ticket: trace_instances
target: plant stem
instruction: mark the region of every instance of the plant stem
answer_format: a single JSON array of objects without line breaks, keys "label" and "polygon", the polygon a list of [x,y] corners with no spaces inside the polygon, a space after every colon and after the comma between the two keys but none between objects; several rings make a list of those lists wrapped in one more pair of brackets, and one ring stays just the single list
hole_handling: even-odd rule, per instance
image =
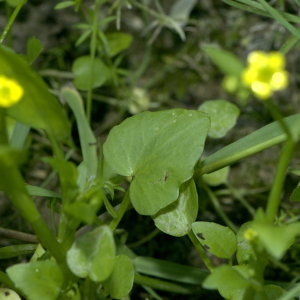
[{"label": "plant stem", "polygon": [[288,167],[294,151],[295,143],[292,139],[288,139],[285,143],[282,150],[277,167],[275,176],[269,196],[267,204],[266,212],[266,216],[268,221],[273,222],[276,217],[278,209],[280,204],[282,191],[284,182],[286,175],[286,171]]},{"label": "plant stem", "polygon": [[208,269],[208,270],[212,271],[214,268],[213,264],[212,263],[207,256],[203,248],[197,239],[192,231],[189,231],[188,236],[196,249],[198,252],[203,262]]},{"label": "plant stem", "polygon": [[275,220],[280,204],[282,191],[283,189],[284,181],[286,177],[286,172],[293,154],[294,150],[298,137],[293,134],[285,121],[282,117],[279,111],[272,101],[267,101],[266,105],[272,115],[273,119],[276,121],[278,121],[283,130],[287,134],[287,139],[282,149],[278,163],[275,177],[273,181],[271,190],[269,196],[266,209],[266,216],[268,221],[272,222]]},{"label": "plant stem", "polygon": [[216,196],[215,195],[206,183],[202,182],[201,185],[209,197],[216,211],[223,220],[225,224],[229,227],[234,231],[237,232],[237,228],[224,212]]},{"label": "plant stem", "polygon": [[0,44],[3,44],[4,41],[12,26],[19,12],[23,6],[25,4],[26,0],[21,0],[14,10],[7,23],[1,35],[0,36]]},{"label": "plant stem", "polygon": [[38,241],[36,236],[34,235],[22,232],[0,227],[0,236],[12,239],[14,239],[27,242],[30,243],[37,243]]},{"label": "plant stem", "polygon": [[119,207],[119,208],[116,213],[117,213],[117,217],[113,219],[111,223],[110,222],[110,227],[113,232],[117,227],[119,223],[123,217],[128,208],[128,207],[130,203],[129,192],[127,191],[122,202]]},{"label": "plant stem", "polygon": [[89,76],[89,88],[87,92],[87,97],[86,114],[89,125],[91,122],[92,105],[93,85],[94,66],[94,62],[96,54],[97,45],[98,25],[98,12],[100,5],[99,1],[97,2],[96,0],[95,4],[95,8],[93,16],[92,33],[90,44],[90,56],[91,62]]}]

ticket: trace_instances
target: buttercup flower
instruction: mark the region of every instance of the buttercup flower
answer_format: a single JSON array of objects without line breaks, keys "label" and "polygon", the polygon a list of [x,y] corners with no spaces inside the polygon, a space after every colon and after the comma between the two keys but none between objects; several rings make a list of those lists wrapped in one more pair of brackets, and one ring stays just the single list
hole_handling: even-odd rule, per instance
[{"label": "buttercup flower", "polygon": [[0,107],[5,107],[3,108],[9,107],[15,104],[20,101],[22,97],[24,92],[22,87],[19,84],[19,83],[12,79],[7,78],[7,77],[2,75],[1,77],[0,75]]},{"label": "buttercup flower", "polygon": [[260,99],[265,100],[269,98],[272,94],[275,91],[284,89],[288,83],[288,73],[284,70],[285,66],[285,59],[283,55],[279,52],[273,52],[267,53],[260,51],[255,51],[250,53],[247,60],[248,62],[248,66],[242,74],[242,79],[245,85],[249,87],[256,96]]}]

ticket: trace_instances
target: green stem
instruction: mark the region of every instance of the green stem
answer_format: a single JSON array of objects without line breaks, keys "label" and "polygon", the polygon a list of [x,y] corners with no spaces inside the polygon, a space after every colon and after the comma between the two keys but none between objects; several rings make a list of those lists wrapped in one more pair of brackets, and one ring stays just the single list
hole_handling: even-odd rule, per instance
[{"label": "green stem", "polygon": [[4,41],[12,26],[19,12],[23,6],[26,2],[26,0],[21,0],[14,10],[7,23],[1,35],[0,36],[0,44],[3,44]]},{"label": "green stem", "polygon": [[266,216],[268,221],[272,222],[275,220],[280,204],[283,187],[286,176],[286,172],[291,160],[298,137],[294,134],[293,134],[290,128],[282,117],[277,107],[273,103],[272,101],[267,101],[266,105],[272,115],[273,119],[279,122],[280,125],[286,134],[287,135],[287,139],[282,149],[278,163],[275,176],[269,196],[266,209]]},{"label": "green stem", "polygon": [[237,232],[237,228],[224,212],[216,196],[215,195],[206,183],[202,182],[201,185],[201,186],[205,191],[209,197],[216,211],[222,219],[226,225],[232,229],[233,231]]},{"label": "green stem", "polygon": [[203,248],[192,231],[189,231],[188,236],[196,249],[198,252],[200,256],[200,257],[205,265],[208,269],[208,270],[212,271],[214,268],[213,264],[212,263],[207,256],[204,249]]},{"label": "green stem", "polygon": [[87,97],[86,114],[89,125],[91,121],[92,105],[93,87],[92,83],[93,83],[94,66],[94,62],[96,54],[97,45],[98,25],[98,12],[100,5],[99,1],[97,2],[96,0],[94,15],[93,13],[92,35],[90,43],[90,52],[91,66],[89,74],[89,88],[87,92]]},{"label": "green stem", "polygon": [[275,176],[269,196],[267,204],[266,212],[266,216],[269,221],[273,222],[276,217],[278,209],[280,204],[282,191],[284,182],[286,176],[286,172],[293,154],[295,146],[295,142],[289,138],[285,143],[282,150],[277,167]]},{"label": "green stem", "polygon": [[130,201],[129,192],[127,191],[122,202],[119,207],[118,211],[115,213],[117,213],[117,217],[113,219],[111,223],[110,222],[110,227],[113,232],[117,227],[127,210],[130,203]]}]

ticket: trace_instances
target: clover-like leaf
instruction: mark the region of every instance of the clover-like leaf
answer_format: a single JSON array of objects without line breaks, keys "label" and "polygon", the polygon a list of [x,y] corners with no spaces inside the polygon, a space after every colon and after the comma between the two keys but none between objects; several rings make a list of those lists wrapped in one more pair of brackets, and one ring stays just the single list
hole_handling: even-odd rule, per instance
[{"label": "clover-like leaf", "polygon": [[130,187],[130,198],[134,207],[139,214],[148,215],[153,215],[166,206],[176,201],[179,195],[179,190],[182,183],[190,179],[193,175],[194,167],[202,152],[209,126],[209,118],[203,112],[181,109],[172,109],[172,110],[156,112],[143,112],[124,121],[119,125],[113,128],[109,134],[103,148],[105,159],[111,168],[117,173],[121,175],[131,177],[132,181]]}]

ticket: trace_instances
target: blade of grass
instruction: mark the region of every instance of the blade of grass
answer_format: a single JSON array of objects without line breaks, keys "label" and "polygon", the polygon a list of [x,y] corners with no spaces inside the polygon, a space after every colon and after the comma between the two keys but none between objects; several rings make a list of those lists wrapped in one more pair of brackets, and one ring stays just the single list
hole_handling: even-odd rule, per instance
[{"label": "blade of grass", "polygon": [[[284,132],[279,123],[277,121],[263,127],[231,144],[224,147],[220,150],[208,156],[202,163],[199,170],[196,171],[196,175],[200,175],[213,172],[224,167],[232,164],[244,158],[283,142],[286,141],[287,137],[286,133]],[[299,139],[300,131],[300,114],[297,114],[284,118],[285,122],[289,127],[293,136]]]}]

